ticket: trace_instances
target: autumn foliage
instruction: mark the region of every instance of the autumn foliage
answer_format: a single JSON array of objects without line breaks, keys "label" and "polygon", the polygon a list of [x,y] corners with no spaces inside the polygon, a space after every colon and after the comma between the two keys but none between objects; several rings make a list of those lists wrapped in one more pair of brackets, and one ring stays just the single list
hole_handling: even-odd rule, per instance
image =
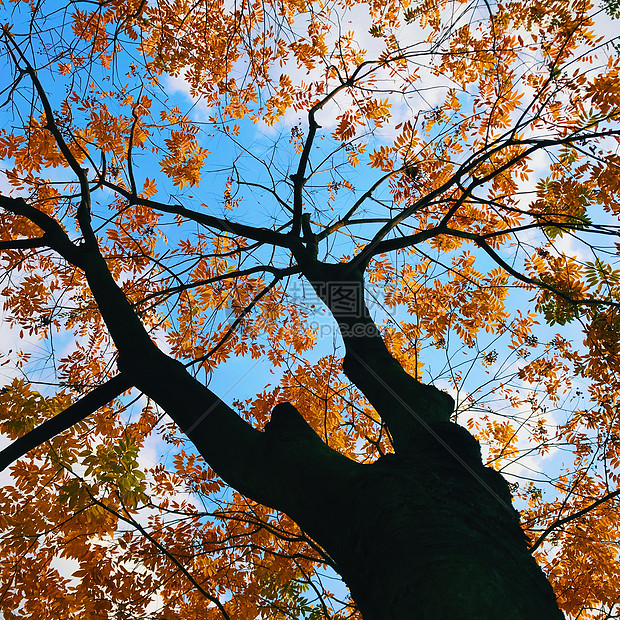
[{"label": "autumn foliage", "polygon": [[[450,392],[456,400],[454,419],[480,439],[486,464],[507,475],[528,539],[568,618],[608,618],[619,612],[620,448],[620,281],[618,226],[620,207],[620,61],[613,37],[615,5],[572,0],[469,3],[461,0],[196,2],[182,0],[15,3],[4,0],[2,11],[2,127],[0,131],[0,290],[3,300],[0,427],[6,447],[115,377],[120,331],[108,327],[115,309],[93,294],[89,248],[95,248],[158,349],[176,359],[255,428],[264,428],[276,403],[291,401],[330,448],[366,464],[393,450],[389,431],[363,393],[342,371],[342,335],[307,280],[309,262],[349,263],[364,272],[367,304],[390,352],[411,376]],[[8,465],[0,494],[0,612],[4,618],[135,618],[362,618],[335,577],[333,561],[291,518],[245,497],[220,479],[150,395],[121,382],[77,421]]]}]

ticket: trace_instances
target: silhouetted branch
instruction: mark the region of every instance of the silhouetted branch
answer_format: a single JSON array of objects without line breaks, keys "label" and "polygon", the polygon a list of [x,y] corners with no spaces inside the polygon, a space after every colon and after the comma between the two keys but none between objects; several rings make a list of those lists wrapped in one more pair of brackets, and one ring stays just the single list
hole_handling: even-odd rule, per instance
[{"label": "silhouetted branch", "polygon": [[215,283],[223,280],[240,278],[257,273],[263,273],[268,272],[273,274],[280,279],[300,272],[300,267],[277,268],[270,265],[259,265],[243,270],[238,270],[209,278],[203,279],[173,287],[168,288],[148,294],[138,302],[134,304],[136,306],[156,297],[168,296],[195,288]]},{"label": "silhouetted branch", "polygon": [[0,472],[16,460],[24,456],[30,451],[81,421],[133,386],[124,375],[119,374],[96,388],[61,412],[14,441],[6,448],[0,452]]},{"label": "silhouetted branch", "polygon": [[480,235],[452,229],[446,229],[446,234],[457,237],[472,240],[482,249],[501,267],[508,273],[522,282],[549,291],[572,305],[583,305],[590,306],[605,305],[620,308],[620,303],[612,301],[589,298],[576,299],[572,297],[565,292],[553,285],[527,276],[515,269],[510,265],[490,246],[486,242],[483,235]]},{"label": "silhouetted branch", "polygon": [[45,239],[47,245],[56,251],[64,258],[72,264],[78,266],[83,264],[83,254],[80,247],[76,246],[69,238],[66,233],[57,221],[45,213],[28,204],[25,199],[20,197],[16,198],[0,195],[0,207],[16,215],[23,216],[42,229],[45,233],[41,239]]},{"label": "silhouetted branch", "polygon": [[530,547],[530,552],[534,552],[542,543],[551,532],[565,524],[573,520],[580,518],[596,508],[603,503],[612,499],[615,497],[620,495],[620,489],[607,494],[587,507],[569,516],[557,520],[548,527]]},{"label": "silhouetted branch", "polygon": [[[37,72],[16,43],[12,35],[5,28],[4,35],[10,43],[10,47],[18,55],[26,73],[30,78],[43,107],[46,121],[46,129],[50,132],[65,160],[79,180],[81,200],[77,210],[77,217],[84,239],[89,245],[96,246],[96,239],[91,226],[90,215],[90,192],[86,169],[83,168],[69,146],[56,122],[51,104],[46,92],[37,76]],[[11,51],[15,64],[19,67],[19,63]]]},{"label": "silhouetted branch", "polygon": [[184,217],[210,228],[240,236],[264,243],[272,244],[281,247],[290,247],[292,241],[286,235],[267,228],[262,228],[239,223],[183,207],[182,205],[172,205],[148,199],[133,196],[130,191],[108,181],[103,180],[101,184],[122,196],[132,204],[142,205],[163,212]]},{"label": "silhouetted branch", "polygon": [[12,250],[31,249],[49,246],[48,245],[44,236],[32,239],[18,239],[14,240],[0,241],[0,250]]}]

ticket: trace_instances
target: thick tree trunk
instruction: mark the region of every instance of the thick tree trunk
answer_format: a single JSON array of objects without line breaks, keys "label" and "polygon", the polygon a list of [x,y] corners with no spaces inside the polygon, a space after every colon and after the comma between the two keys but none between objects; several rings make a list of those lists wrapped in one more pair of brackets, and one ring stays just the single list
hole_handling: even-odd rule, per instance
[{"label": "thick tree trunk", "polygon": [[515,512],[497,494],[505,482],[480,464],[469,471],[438,454],[428,455],[425,451],[410,457],[389,456],[369,467],[350,506],[350,538],[346,552],[337,556],[341,572],[366,620],[434,620],[475,619],[479,620],[561,618],[551,587],[528,552]]},{"label": "thick tree trunk", "polygon": [[[295,424],[290,423],[288,432],[266,427],[276,454],[283,445],[288,455],[299,454],[308,472],[330,471],[331,475],[322,479],[322,490],[314,489],[314,506],[305,510],[286,500],[280,508],[285,510],[322,545],[334,560],[365,620],[526,620],[563,618],[549,583],[529,553],[506,482],[500,474],[483,466],[477,442],[466,430],[452,423],[439,423],[432,426],[432,433],[417,440],[405,454],[388,455],[369,466],[338,459],[317,445],[313,459],[302,434],[295,440],[290,430]],[[295,418],[293,407],[277,415]]]},{"label": "thick tree trunk", "polygon": [[[506,481],[500,474],[483,465],[478,442],[465,429],[449,421],[455,404],[450,396],[409,376],[387,349],[365,305],[362,273],[346,264],[329,265],[301,259],[304,270],[338,322],[346,348],[344,370],[353,383],[365,394],[389,429],[396,452],[368,466],[334,458],[322,448],[307,453],[303,449],[289,450],[296,431],[305,438],[299,444],[316,446],[316,441],[308,442],[309,430],[293,407],[277,406],[266,434],[282,438],[294,460],[302,459],[293,468],[323,473],[322,488],[311,489],[318,507],[302,510],[287,501],[279,507],[289,514],[324,547],[334,560],[365,620],[526,620],[563,618],[549,583],[529,552]],[[345,297],[359,296],[348,308],[334,302]],[[274,442],[274,453],[283,443]]]}]

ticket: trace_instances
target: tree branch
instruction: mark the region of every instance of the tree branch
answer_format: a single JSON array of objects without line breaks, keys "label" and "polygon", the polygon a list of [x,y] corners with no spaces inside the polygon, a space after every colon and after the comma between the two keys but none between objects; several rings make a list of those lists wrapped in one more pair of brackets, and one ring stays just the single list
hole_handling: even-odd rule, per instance
[{"label": "tree branch", "polygon": [[191,361],[187,366],[203,362],[208,359],[220,349],[234,332],[239,325],[265,295],[269,293],[286,274],[278,274],[266,287],[255,296],[249,304],[245,306],[239,315],[235,319],[217,344],[213,347],[205,354]]},{"label": "tree branch", "polygon": [[44,234],[42,237],[30,239],[18,239],[14,240],[0,241],[0,251],[5,250],[14,250],[31,249],[43,247],[49,247]]},{"label": "tree branch", "polygon": [[241,270],[234,271],[209,278],[195,281],[151,293],[147,295],[133,305],[137,306],[153,298],[164,296],[168,296],[198,287],[233,278],[235,279],[258,273],[268,272],[274,274],[279,280],[289,275],[293,275],[300,272],[300,268],[296,266],[285,268],[280,268],[269,265],[257,265],[257,266]]},{"label": "tree branch", "polygon": [[[373,256],[391,249],[396,249],[408,246],[402,239],[397,239],[384,241],[385,237],[399,224],[416,212],[430,204],[455,185],[461,186],[461,179],[471,174],[482,164],[488,161],[493,156],[508,148],[521,146],[525,149],[516,155],[484,177],[475,179],[464,191],[463,199],[475,189],[507,170],[521,160],[529,156],[540,149],[568,144],[584,140],[616,136],[620,135],[620,130],[610,130],[583,134],[579,130],[563,138],[550,139],[510,140],[492,145],[485,151],[474,154],[468,162],[464,162],[459,168],[444,184],[420,198],[405,209],[379,230],[373,238],[351,262],[352,265],[364,270]],[[435,230],[439,232],[442,227],[447,225],[449,218],[457,210],[453,207],[444,218]]]},{"label": "tree branch", "polygon": [[309,109],[308,114],[308,135],[301,154],[296,172],[289,177],[293,183],[293,220],[291,232],[292,236],[299,237],[301,232],[302,223],[303,193],[303,189],[307,180],[306,176],[306,172],[309,161],[310,152],[313,145],[317,130],[321,127],[316,120],[316,113],[343,89],[351,85],[353,79],[341,84],[329,93],[322,99]]},{"label": "tree branch", "polygon": [[[79,181],[81,199],[77,211],[77,217],[82,233],[87,244],[92,246],[96,245],[96,239],[90,222],[90,210],[91,206],[89,185],[86,170],[81,167],[79,162],[69,147],[56,123],[50,101],[37,75],[36,71],[14,40],[10,32],[4,28],[4,35],[10,43],[10,48],[16,52],[25,68],[25,72],[29,75],[43,108],[46,120],[46,128],[52,135],[59,149],[68,165],[72,169]],[[12,53],[15,64],[19,66],[17,59]]]},{"label": "tree branch", "polygon": [[459,231],[454,229],[446,228],[444,232],[449,235],[474,241],[483,250],[501,267],[508,273],[522,282],[548,291],[554,294],[570,304],[591,306],[604,305],[620,308],[620,303],[606,300],[600,300],[588,298],[575,299],[560,289],[552,285],[539,280],[534,279],[524,275],[507,263],[485,240],[485,236],[464,231]]},{"label": "tree branch", "polygon": [[286,235],[270,229],[256,227],[235,222],[186,208],[180,205],[171,205],[157,201],[133,196],[131,192],[108,181],[103,180],[101,184],[124,197],[131,204],[141,205],[167,213],[182,216],[210,228],[251,239],[260,242],[288,248],[291,246],[291,241]]},{"label": "tree branch", "polygon": [[13,198],[0,195],[0,207],[16,215],[22,216],[26,218],[43,230],[45,234],[39,240],[45,240],[45,245],[47,245],[56,251],[69,262],[76,266],[83,266],[84,256],[81,248],[75,245],[69,238],[58,222],[48,215],[31,206],[22,198]]},{"label": "tree branch", "polygon": [[[351,219],[357,210],[367,199],[371,197],[375,190],[383,184],[389,178],[403,171],[404,167],[391,171],[381,177],[357,199],[353,205],[345,215],[337,221],[323,229],[316,237],[318,242],[325,238],[337,230],[351,223]],[[387,225],[392,221],[391,220],[385,224]]]},{"label": "tree branch", "polygon": [[368,399],[387,426],[392,437],[394,448],[398,451],[406,448],[415,436],[427,430],[431,423],[449,421],[454,407],[454,402],[449,395],[432,386],[422,384],[409,374],[389,351],[378,328],[371,317],[365,302],[364,286],[362,272],[346,263],[328,264],[306,260],[303,266],[304,275],[309,279],[317,294],[327,306],[338,323],[346,350],[343,365],[343,371]]},{"label": "tree branch", "polygon": [[14,441],[6,448],[0,452],[0,472],[16,460],[24,456],[30,451],[81,421],[133,386],[125,375],[119,374],[96,388],[61,412]]},{"label": "tree branch", "polygon": [[571,515],[557,520],[548,527],[530,547],[530,552],[534,552],[544,541],[549,534],[556,529],[569,522],[585,515],[596,508],[600,505],[620,495],[620,490],[615,490],[617,491],[610,492],[583,509]]}]

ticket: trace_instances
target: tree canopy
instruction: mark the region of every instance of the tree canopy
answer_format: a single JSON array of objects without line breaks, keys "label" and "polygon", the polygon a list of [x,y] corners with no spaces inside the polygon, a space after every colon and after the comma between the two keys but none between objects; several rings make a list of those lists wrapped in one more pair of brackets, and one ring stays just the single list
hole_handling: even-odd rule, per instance
[{"label": "tree canopy", "polygon": [[[570,618],[611,618],[620,612],[619,542],[620,520],[620,249],[618,218],[620,210],[620,60],[613,32],[618,6],[579,0],[489,2],[473,0],[292,0],[262,1],[112,0],[28,3],[3,1],[2,14],[0,253],[3,307],[0,406],[4,486],[0,492],[0,611],[4,618],[362,618],[337,581],[335,560],[285,511],[275,509],[271,484],[257,465],[252,429],[278,424],[275,405],[291,402],[326,446],[354,462],[370,463],[410,442],[412,432],[402,421],[430,384],[444,391],[425,391],[422,427],[446,419],[446,391],[456,401],[452,418],[481,441],[485,464],[507,475],[531,550],[552,584],[559,606]],[[200,416],[166,415],[194,389],[183,378],[189,373],[214,394]],[[198,424],[222,415],[221,427],[239,442],[225,445],[214,437],[207,462],[195,448]],[[156,369],[163,358],[178,360],[167,375]],[[404,393],[394,377],[409,375]],[[371,364],[387,356],[399,364]]]}]

